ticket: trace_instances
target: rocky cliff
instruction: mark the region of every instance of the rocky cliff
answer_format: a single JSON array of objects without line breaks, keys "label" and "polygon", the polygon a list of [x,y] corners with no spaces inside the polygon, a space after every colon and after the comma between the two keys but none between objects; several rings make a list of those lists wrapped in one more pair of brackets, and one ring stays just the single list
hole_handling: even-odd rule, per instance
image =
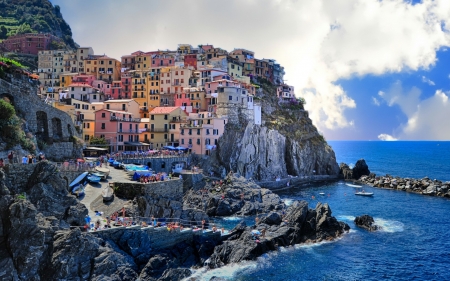
[{"label": "rocky cliff", "polygon": [[254,100],[261,105],[262,117],[262,125],[255,125],[253,121],[249,121],[241,115],[239,125],[227,124],[224,135],[220,138],[217,146],[216,163],[211,164],[215,169],[217,173],[232,170],[239,173],[247,178],[252,178],[258,181],[271,180],[278,176],[283,178],[289,175],[295,176],[312,175],[338,175],[339,169],[334,152],[319,133],[301,104],[296,104],[280,102],[276,95],[276,87],[268,83],[260,82],[263,89],[261,96]]}]

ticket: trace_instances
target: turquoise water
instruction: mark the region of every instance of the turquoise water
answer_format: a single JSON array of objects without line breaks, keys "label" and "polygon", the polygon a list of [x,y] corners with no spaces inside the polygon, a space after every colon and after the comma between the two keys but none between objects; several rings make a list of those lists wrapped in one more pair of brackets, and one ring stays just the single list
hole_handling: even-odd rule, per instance
[{"label": "turquoise water", "polygon": [[[450,221],[445,217],[450,211],[450,203],[448,199],[425,196],[392,190],[387,190],[365,187],[367,191],[374,192],[374,198],[354,196],[354,189],[340,182],[325,185],[294,188],[279,194],[288,205],[294,200],[307,200],[312,208],[319,202],[329,202],[334,216],[350,225],[352,231],[336,241],[309,245],[299,245],[287,248],[280,248],[278,252],[269,253],[255,261],[231,265],[212,271],[199,270],[194,274],[202,280],[208,280],[213,276],[220,276],[230,280],[404,280],[450,280],[450,272],[447,267],[450,262],[450,240],[447,236],[450,229]],[[394,175],[416,177],[428,176],[446,180],[450,178],[445,172],[450,170],[448,159],[450,143],[418,142],[331,142],[339,160],[354,164],[358,158],[365,158],[371,170],[378,174],[388,173]],[[368,214],[374,217],[377,224],[381,225],[383,230],[371,233],[357,228],[353,223],[354,216]],[[326,195],[320,196],[323,191]]]}]

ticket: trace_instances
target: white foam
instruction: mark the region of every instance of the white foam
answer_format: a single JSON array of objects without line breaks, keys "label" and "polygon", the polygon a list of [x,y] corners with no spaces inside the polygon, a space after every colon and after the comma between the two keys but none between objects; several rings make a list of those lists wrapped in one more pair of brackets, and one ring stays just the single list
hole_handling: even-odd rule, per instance
[{"label": "white foam", "polygon": [[220,268],[208,270],[208,269],[204,267],[199,269],[191,269],[193,274],[187,278],[182,280],[191,280],[192,277],[195,280],[204,280],[206,281],[210,279],[215,276],[223,278],[229,280],[235,280],[238,273],[243,271],[252,270],[256,269],[258,265],[258,261],[248,261],[244,262],[230,264]]},{"label": "white foam", "polygon": [[341,215],[336,217],[338,218],[336,219],[340,220],[349,221],[353,221],[355,220],[355,216]]},{"label": "white foam", "polygon": [[288,206],[293,205],[291,204],[295,201],[292,199],[285,199],[283,200],[285,204],[286,205]]},{"label": "white foam", "polygon": [[404,231],[404,224],[398,221],[391,220],[387,220],[380,218],[374,218],[375,225],[379,226],[381,227],[380,231],[383,232],[391,233],[400,232]]},{"label": "white foam", "polygon": [[224,217],[223,220],[232,221],[236,221],[241,220],[244,218],[242,217],[233,216],[229,217]]}]

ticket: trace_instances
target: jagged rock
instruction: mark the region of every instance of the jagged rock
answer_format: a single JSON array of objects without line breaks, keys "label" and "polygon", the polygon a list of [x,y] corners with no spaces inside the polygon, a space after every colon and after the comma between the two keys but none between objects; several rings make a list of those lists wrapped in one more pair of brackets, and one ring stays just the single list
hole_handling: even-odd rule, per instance
[{"label": "jagged rock", "polygon": [[266,216],[261,219],[260,223],[264,223],[268,225],[278,225],[281,223],[282,219],[279,213],[275,212],[271,212]]},{"label": "jagged rock", "polygon": [[369,231],[375,231],[379,229],[379,227],[378,226],[374,224],[374,218],[368,215],[361,215],[363,216],[356,217],[354,221],[357,226],[365,229]]},{"label": "jagged rock", "polygon": [[340,175],[345,179],[353,179],[353,171],[347,164],[343,163],[342,162],[339,166],[340,170]]},{"label": "jagged rock", "polygon": [[185,278],[190,276],[192,274],[191,270],[190,270],[186,268],[170,268],[172,269],[167,269],[163,274],[158,280],[159,281],[176,281],[181,280]]},{"label": "jagged rock", "polygon": [[[335,218],[331,216],[331,210],[327,204],[318,203],[315,210],[310,210],[306,201],[295,201],[288,209],[284,220],[278,225],[274,225],[270,226],[262,222],[256,226],[259,231],[265,230],[265,237],[260,236],[256,238],[251,232],[256,228],[242,225],[233,230],[234,234],[222,244],[215,247],[214,252],[207,263],[210,268],[214,268],[222,266],[229,263],[239,262],[245,260],[252,260],[269,251],[277,249],[278,246],[286,246],[309,241],[314,241],[331,240],[341,235],[349,229],[348,225],[342,222],[338,222]],[[260,221],[267,221],[266,217]]]},{"label": "jagged rock", "polygon": [[357,161],[353,169],[353,178],[355,179],[359,179],[361,176],[366,175],[370,175],[370,171],[364,159],[361,159]]}]

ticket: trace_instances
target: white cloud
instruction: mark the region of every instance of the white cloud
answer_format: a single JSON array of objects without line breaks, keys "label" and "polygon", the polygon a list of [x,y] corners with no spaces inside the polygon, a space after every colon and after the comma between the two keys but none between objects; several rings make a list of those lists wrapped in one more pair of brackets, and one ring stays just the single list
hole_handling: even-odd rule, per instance
[{"label": "white cloud", "polygon": [[377,106],[380,106],[380,102],[377,98],[372,96],[372,103]]},{"label": "white cloud", "polygon": [[[208,43],[230,50],[236,47],[243,47],[255,51],[258,58],[275,58],[285,67],[287,83],[294,85],[298,94],[305,97],[310,115],[317,127],[331,129],[352,126],[353,122],[345,117],[345,110],[357,107],[355,102],[336,81],[369,74],[379,75],[404,70],[428,69],[436,63],[436,51],[450,44],[450,35],[440,27],[450,28],[450,0],[425,0],[413,5],[407,0],[333,0],[300,1],[296,0],[251,0],[247,1],[229,0],[219,9],[208,0],[180,1],[175,5],[170,1],[132,1],[82,0],[76,1],[52,0],[53,4],[58,4],[72,28],[76,41],[83,45],[93,46],[96,53],[104,53],[117,58],[136,50],[174,49],[178,43],[190,43],[194,45]],[[93,20],[109,24],[98,24],[92,29]]]},{"label": "white cloud", "polygon": [[378,139],[384,141],[397,141],[398,139],[388,134],[380,134],[379,136],[378,134]]},{"label": "white cloud", "polygon": [[423,82],[431,86],[434,86],[435,84],[433,81],[424,76],[422,76],[422,82]]},{"label": "white cloud", "polygon": [[424,100],[420,100],[421,91],[414,87],[408,91],[404,91],[400,82],[395,82],[388,91],[384,92],[381,96],[387,102],[389,106],[399,106],[408,119],[406,123],[401,125],[396,131],[395,137],[404,140],[446,140],[450,139],[450,131],[446,125],[447,120],[450,120],[450,109],[449,94],[437,89],[434,95]]}]

